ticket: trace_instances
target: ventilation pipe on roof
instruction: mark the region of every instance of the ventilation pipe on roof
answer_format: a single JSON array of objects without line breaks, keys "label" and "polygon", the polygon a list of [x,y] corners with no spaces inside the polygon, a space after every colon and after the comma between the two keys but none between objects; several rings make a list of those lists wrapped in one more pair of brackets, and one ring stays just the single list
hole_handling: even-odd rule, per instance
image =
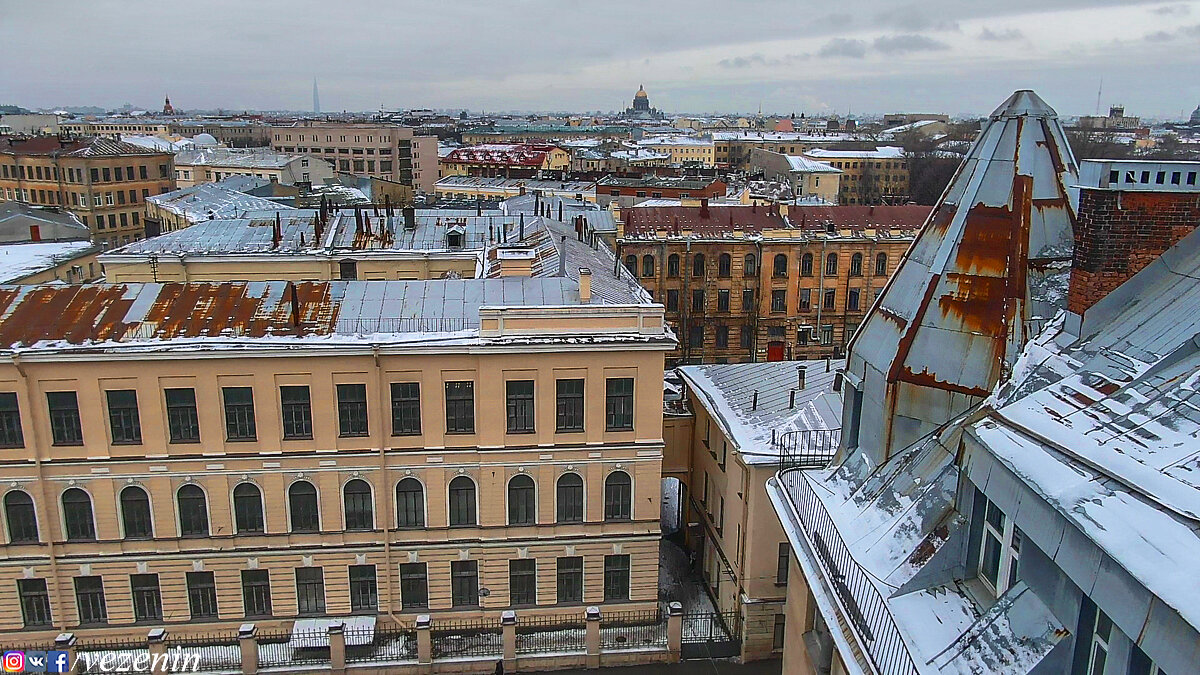
[{"label": "ventilation pipe on roof", "polygon": [[789,405],[789,409],[794,409],[795,405],[796,389],[790,389]]},{"label": "ventilation pipe on roof", "polygon": [[525,237],[525,224],[524,213],[521,213],[519,217],[519,241],[523,241]]},{"label": "ventilation pipe on roof", "polygon": [[563,202],[560,197],[558,204],[558,216],[557,220],[562,222],[563,218]]},{"label": "ventilation pipe on roof", "polygon": [[297,291],[294,282],[288,281],[288,288],[290,297],[291,313],[291,320],[294,328],[300,328],[300,311]]},{"label": "ventilation pipe on roof", "polygon": [[701,219],[707,219],[709,216],[709,201],[707,197],[702,197],[700,201],[700,210],[699,214]]},{"label": "ventilation pipe on roof", "polygon": [[280,214],[276,212],[275,222],[272,231],[272,249],[278,248],[282,239]]},{"label": "ventilation pipe on roof", "polygon": [[842,388],[842,384],[844,376],[842,371],[840,369],[834,374],[833,385],[833,391],[840,392]]},{"label": "ventilation pipe on roof", "polygon": [[752,406],[752,411],[756,411],[758,404],[759,394],[758,390],[753,391]]},{"label": "ventilation pipe on roof", "polygon": [[416,229],[415,212],[415,208],[411,206],[407,206],[403,208],[402,212],[404,220],[404,229],[411,231]]},{"label": "ventilation pipe on roof", "polygon": [[566,277],[566,246],[565,242],[567,238],[566,235],[561,235],[559,253],[558,251],[559,259],[559,272],[558,276],[562,277]]},{"label": "ventilation pipe on roof", "polygon": [[798,387],[801,391],[806,387],[806,366],[797,366],[798,382]]},{"label": "ventilation pipe on roof", "polygon": [[585,304],[590,303],[591,297],[591,279],[592,273],[589,268],[584,267],[579,269],[579,295],[581,303]]},{"label": "ventilation pipe on roof", "polygon": [[393,213],[391,204],[390,199],[390,195],[384,194],[384,200],[385,214],[389,219],[393,217]]},{"label": "ventilation pipe on roof", "polygon": [[825,359],[825,372],[827,373],[831,371],[831,358],[827,356]]},{"label": "ventilation pipe on roof", "polygon": [[476,217],[482,217],[482,197],[477,198],[476,211]]}]

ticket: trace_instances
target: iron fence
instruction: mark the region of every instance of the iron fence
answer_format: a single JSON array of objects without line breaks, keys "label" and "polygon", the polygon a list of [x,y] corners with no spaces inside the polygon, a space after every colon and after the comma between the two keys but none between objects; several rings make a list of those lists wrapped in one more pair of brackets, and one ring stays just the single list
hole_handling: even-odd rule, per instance
[{"label": "iron fence", "polygon": [[356,663],[386,661],[408,661],[417,659],[417,642],[416,633],[413,628],[400,626],[395,628],[354,628],[345,630],[346,650],[346,663]]},{"label": "iron fence", "polygon": [[325,630],[318,631],[296,632],[285,630],[284,631],[262,632],[258,633],[258,656],[260,669],[277,666],[321,664],[330,662],[330,652],[328,644],[328,634]]},{"label": "iron fence", "polygon": [[475,620],[459,620],[435,621],[431,627],[432,654],[433,658],[447,658],[503,655],[503,641],[501,623],[495,619],[477,619]]},{"label": "iron fence", "polygon": [[517,618],[516,633],[516,651],[517,655],[541,653],[564,653],[583,652],[586,648],[586,620],[583,614],[571,615],[521,616]]},{"label": "iron fence", "polygon": [[[232,670],[239,670],[242,664],[240,644],[236,633],[213,633],[209,634],[182,635],[176,636],[169,634],[165,641],[169,658],[168,663],[172,661],[186,663],[190,672],[208,672]],[[190,669],[195,662],[195,670]]]},{"label": "iron fence", "polygon": [[663,647],[667,645],[667,631],[665,617],[660,609],[636,611],[619,611],[603,613],[601,617],[600,634],[601,650],[614,650]]},{"label": "iron fence", "polygon": [[777,438],[773,433],[773,444],[780,456],[780,470],[792,468],[824,468],[833,458],[840,443],[840,429],[831,429],[798,430],[781,434]]},{"label": "iron fence", "polygon": [[78,668],[79,673],[94,673],[120,671],[131,672],[134,664],[140,661],[149,662],[149,650],[147,641],[143,638],[117,637],[98,637],[79,640],[76,645]]},{"label": "iron fence", "polygon": [[856,562],[841,537],[833,520],[813,490],[803,470],[790,469],[779,473],[779,479],[804,531],[812,545],[821,566],[846,616],[847,621],[859,635],[867,654],[881,675],[912,675],[917,673],[916,666],[880,593],[861,566]]},{"label": "iron fence", "polygon": [[741,617],[738,611],[729,611],[720,613],[708,612],[693,612],[685,613],[682,617],[682,644],[696,644],[710,642],[740,641]]}]

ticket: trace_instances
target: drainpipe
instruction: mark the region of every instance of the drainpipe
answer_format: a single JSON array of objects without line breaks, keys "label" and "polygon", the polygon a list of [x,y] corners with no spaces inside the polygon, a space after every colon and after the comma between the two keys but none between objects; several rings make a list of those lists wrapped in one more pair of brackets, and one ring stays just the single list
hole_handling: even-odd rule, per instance
[{"label": "drainpipe", "polygon": [[[56,624],[58,630],[65,631],[67,627],[65,619],[66,614],[61,585],[61,576],[58,569],[55,538],[49,518],[43,518],[42,522],[47,523],[47,540],[51,572],[54,578],[53,589],[54,599],[59,611],[52,612],[52,616],[57,617]],[[49,514],[51,501],[47,494],[42,455],[42,446],[39,436],[39,425],[33,422],[30,426],[30,436],[34,446],[33,458],[35,463],[38,488],[43,508],[43,514]],[[12,362],[20,376],[25,402],[31,404],[26,407],[32,417],[33,410],[29,380],[18,353],[13,353]]]},{"label": "drainpipe", "polygon": [[372,353],[379,393],[379,430],[378,434],[379,452],[379,469],[385,494],[382,502],[387,505],[382,525],[385,557],[385,589],[387,597],[387,615],[394,624],[400,625],[394,611],[393,572],[398,574],[398,570],[393,570],[391,551],[391,515],[394,510],[394,499],[388,476],[386,449],[386,421],[388,417],[385,402],[386,398],[385,387],[386,383],[381,365],[379,345],[372,345]]},{"label": "drainpipe", "polygon": [[[746,571],[745,566],[747,541],[749,537],[748,526],[748,507],[751,498],[750,491],[750,470],[739,458],[738,462],[742,470],[742,486],[743,504],[741,520],[741,534],[738,551],[738,587],[736,607],[740,618],[744,606],[742,600],[745,594],[745,587]],[[744,633],[746,623],[744,619],[739,622]]]},{"label": "drainpipe", "polygon": [[[816,329],[821,332],[821,327],[823,304],[823,298],[826,257],[826,252],[827,240],[822,237],[822,242],[821,253],[814,267],[819,280],[818,293],[816,300],[817,307],[816,324]],[[818,341],[820,340],[820,333],[818,331]]]},{"label": "drainpipe", "polygon": [[763,260],[764,254],[762,240],[761,238],[756,242],[757,266],[753,289],[754,295],[754,301],[751,314],[750,315],[752,331],[751,362],[757,362],[758,318],[760,314],[762,298],[761,289],[765,265]]}]

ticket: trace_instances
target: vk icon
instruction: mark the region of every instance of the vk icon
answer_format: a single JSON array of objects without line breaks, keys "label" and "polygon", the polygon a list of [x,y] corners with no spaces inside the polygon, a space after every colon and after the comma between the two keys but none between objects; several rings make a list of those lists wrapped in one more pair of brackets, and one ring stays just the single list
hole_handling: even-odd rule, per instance
[{"label": "vk icon", "polygon": [[48,664],[48,657],[47,652],[39,651],[26,651],[25,656],[24,673],[43,673],[47,672]]},{"label": "vk icon", "polygon": [[65,673],[70,672],[69,655],[67,651],[50,651],[48,654],[46,672],[53,673]]}]

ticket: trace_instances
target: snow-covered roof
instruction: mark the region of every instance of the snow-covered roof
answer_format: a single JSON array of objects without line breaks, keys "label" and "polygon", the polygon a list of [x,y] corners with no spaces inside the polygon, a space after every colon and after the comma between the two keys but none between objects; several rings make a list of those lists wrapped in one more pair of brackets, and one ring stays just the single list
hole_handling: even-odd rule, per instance
[{"label": "snow-covered roof", "polygon": [[660,136],[644,138],[638,144],[642,146],[653,147],[684,146],[707,147],[713,146],[713,139],[700,138],[688,136],[676,135]]},{"label": "snow-covered roof", "polygon": [[184,150],[194,149],[195,145],[193,141],[189,139],[182,139],[178,141],[173,141],[156,136],[136,135],[126,135],[121,138],[126,142],[151,149],[166,152],[177,153]]},{"label": "snow-covered roof", "polygon": [[57,267],[73,259],[98,251],[99,247],[88,241],[60,241],[56,242],[18,243],[0,244],[0,283],[14,283],[32,275]]},{"label": "snow-covered roof", "polygon": [[842,171],[826,163],[810,159],[802,156],[790,155],[784,155],[791,168],[791,171],[803,173],[842,173]]},{"label": "snow-covered roof", "polygon": [[282,169],[295,160],[305,156],[301,154],[280,153],[264,149],[243,150],[239,149],[206,147],[204,148],[182,151],[177,154],[175,160],[176,165],[192,166],[201,165],[255,169]]},{"label": "snow-covered roof", "polygon": [[172,213],[180,215],[192,222],[212,218],[220,219],[243,218],[249,212],[259,210],[269,210],[292,211],[293,207],[278,204],[269,200],[231,189],[220,183],[203,183],[164,194],[147,197],[146,201]]},{"label": "snow-covered roof", "polygon": [[903,134],[934,124],[942,123],[936,120],[919,120],[913,122],[885,129],[880,133],[891,135]]},{"label": "snow-covered roof", "polygon": [[819,159],[899,159],[904,157],[904,149],[896,146],[879,146],[872,150],[835,150],[820,148],[809,150],[805,153],[808,157]]},{"label": "snow-covered roof", "polygon": [[[832,389],[839,369],[822,360],[682,366],[678,369],[688,386],[721,427],[724,433],[748,464],[778,463],[779,455],[771,440],[792,431],[835,430],[840,428],[842,408],[841,394]],[[799,389],[799,371],[802,367],[805,372],[805,387]]]},{"label": "snow-covered roof", "polygon": [[522,178],[455,176],[447,176],[439,179],[435,184],[435,188],[450,189],[460,188],[476,190],[484,190],[493,189],[503,191],[510,191],[524,187],[528,194],[535,191],[550,192],[568,192],[573,194],[588,193],[594,191],[596,183],[592,181],[569,180],[565,181],[557,181]]}]

